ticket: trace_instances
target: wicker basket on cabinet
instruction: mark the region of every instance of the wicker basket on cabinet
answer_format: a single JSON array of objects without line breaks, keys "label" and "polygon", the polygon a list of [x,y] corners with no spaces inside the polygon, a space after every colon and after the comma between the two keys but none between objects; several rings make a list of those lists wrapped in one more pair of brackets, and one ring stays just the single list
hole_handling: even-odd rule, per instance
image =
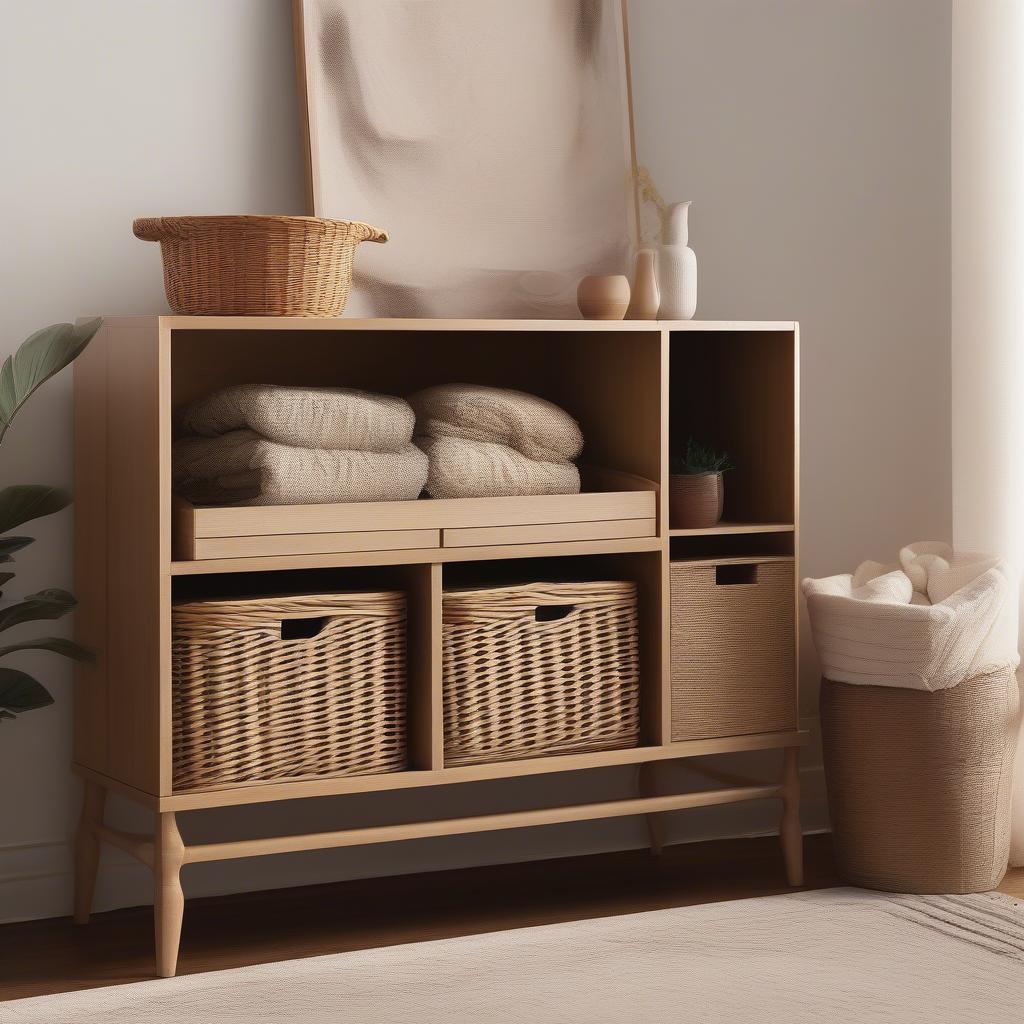
[{"label": "wicker basket on cabinet", "polygon": [[364,223],[302,216],[189,216],[136,219],[132,229],[138,239],[160,242],[167,302],[175,313],[186,315],[244,315],[334,317],[343,313],[351,287],[356,246],[363,241],[386,242],[388,233]]},{"label": "wicker basket on cabinet", "polygon": [[172,614],[172,720],[173,779],[176,790],[313,776],[337,776],[398,771],[406,768],[406,601],[401,591],[276,597],[176,604]]},{"label": "wicker basket on cabinet", "polygon": [[636,746],[639,741],[639,653],[636,585],[631,581],[533,584],[445,592],[443,606],[443,683],[445,764],[451,766]]}]

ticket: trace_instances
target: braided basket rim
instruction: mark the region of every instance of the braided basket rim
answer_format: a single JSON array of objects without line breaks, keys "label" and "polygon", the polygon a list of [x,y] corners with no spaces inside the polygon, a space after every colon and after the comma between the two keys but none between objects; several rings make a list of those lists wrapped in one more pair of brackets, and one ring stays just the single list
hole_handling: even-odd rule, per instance
[{"label": "braided basket rim", "polygon": [[305,215],[253,214],[245,215],[225,215],[182,215],[163,217],[146,217],[133,219],[133,233],[142,240],[157,241],[179,239],[190,237],[199,232],[227,229],[248,228],[308,234],[312,228],[319,227],[324,235],[330,230],[348,232],[354,229],[365,229],[368,235],[366,240],[384,242],[388,240],[388,232],[365,222]]}]

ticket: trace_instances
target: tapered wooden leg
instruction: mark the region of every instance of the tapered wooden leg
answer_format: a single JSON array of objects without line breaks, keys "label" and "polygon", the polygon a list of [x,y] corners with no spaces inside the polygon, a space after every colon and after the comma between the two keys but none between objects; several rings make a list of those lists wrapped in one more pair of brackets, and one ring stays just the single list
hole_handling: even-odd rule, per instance
[{"label": "tapered wooden leg", "polygon": [[155,891],[154,908],[157,972],[162,977],[173,977],[176,969],[184,906],[184,896],[180,881],[180,869],[184,859],[184,846],[172,811],[157,814],[157,832],[154,845],[154,869]]},{"label": "tapered wooden leg", "polygon": [[106,790],[95,782],[85,781],[83,803],[74,843],[74,886],[73,919],[76,924],[88,923],[91,911],[100,854],[100,841],[97,835],[97,829],[102,823],[106,798]]},{"label": "tapered wooden leg", "polygon": [[792,886],[799,886],[803,884],[803,855],[800,811],[799,747],[787,747],[784,751],[783,771],[782,775],[783,809],[780,827],[780,835],[784,858],[788,883]]},{"label": "tapered wooden leg", "polygon": [[[654,764],[650,762],[638,764],[636,778],[637,791],[640,797],[646,797],[656,795],[656,788],[653,772]],[[662,854],[664,843],[664,837],[661,820],[657,814],[645,814],[651,852],[656,856]]]}]

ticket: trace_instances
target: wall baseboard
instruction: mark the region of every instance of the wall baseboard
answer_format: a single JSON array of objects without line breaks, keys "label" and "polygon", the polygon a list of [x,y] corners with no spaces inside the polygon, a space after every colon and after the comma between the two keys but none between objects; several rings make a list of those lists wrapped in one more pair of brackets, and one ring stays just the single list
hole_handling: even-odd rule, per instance
[{"label": "wall baseboard", "polygon": [[[367,856],[367,847],[257,858],[251,860],[194,865],[182,874],[187,898],[317,884],[333,881],[621,851],[646,846],[646,833],[641,819],[612,819],[601,821],[382,845]],[[70,839],[0,846],[0,923],[66,916],[71,913],[73,874]],[[768,803],[707,808],[672,814],[667,832],[672,843],[768,835],[776,831],[778,808]],[[97,912],[152,903],[152,879],[149,869],[117,849],[104,846],[94,902]],[[827,827],[823,772],[817,764],[801,769],[804,832],[819,832]]]}]

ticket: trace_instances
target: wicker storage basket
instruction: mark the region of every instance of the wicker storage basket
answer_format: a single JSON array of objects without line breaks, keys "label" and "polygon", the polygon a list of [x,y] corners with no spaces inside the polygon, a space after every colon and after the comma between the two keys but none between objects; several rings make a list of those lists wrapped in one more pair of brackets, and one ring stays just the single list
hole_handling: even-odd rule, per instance
[{"label": "wicker storage basket", "polygon": [[445,592],[443,606],[443,682],[445,765],[459,765],[637,746],[639,738],[638,622],[636,588],[632,581],[534,584]]},{"label": "wicker storage basket", "polygon": [[193,602],[174,606],[172,616],[172,690],[173,782],[176,789],[243,783],[308,776],[347,775],[397,771],[406,768],[406,680],[405,595],[399,591]]},{"label": "wicker storage basket", "polygon": [[795,641],[794,562],[793,558],[754,559],[709,562],[674,561],[670,567],[671,607],[672,740],[679,741],[796,729],[798,712],[794,645]]},{"label": "wicker storage basket", "polygon": [[200,216],[135,219],[132,230],[139,239],[160,242],[167,302],[175,313],[187,315],[248,315],[334,317],[342,314],[350,291],[356,245],[363,241],[386,242],[387,233],[363,223],[308,217],[276,216]]},{"label": "wicker storage basket", "polygon": [[968,893],[995,889],[1005,872],[1008,860],[1011,782],[1018,726],[1019,698],[1016,677],[1010,670],[966,680],[955,687],[933,692],[822,681],[821,708],[823,752],[830,812],[838,865],[846,880],[868,888],[907,893]]}]

